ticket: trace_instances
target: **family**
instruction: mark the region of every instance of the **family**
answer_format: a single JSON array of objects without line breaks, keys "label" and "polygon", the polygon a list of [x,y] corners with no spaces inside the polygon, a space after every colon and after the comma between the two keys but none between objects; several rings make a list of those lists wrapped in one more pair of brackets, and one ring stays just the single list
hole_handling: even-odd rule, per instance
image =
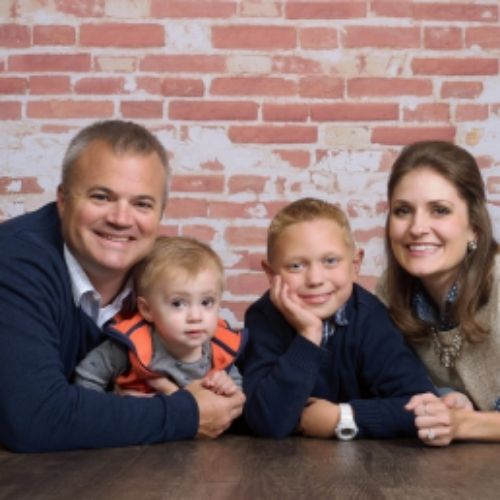
[{"label": "family", "polygon": [[495,370],[500,360],[500,256],[486,202],[484,182],[475,159],[463,148],[443,141],[417,142],[404,147],[392,166],[387,187],[388,212],[385,230],[386,268],[373,295],[356,283],[364,255],[353,237],[347,217],[333,202],[312,198],[297,199],[274,215],[267,232],[267,254],[262,264],[270,289],[248,308],[241,331],[234,331],[218,314],[224,287],[223,263],[207,244],[185,237],[156,237],[167,200],[170,172],[165,149],[155,135],[136,123],[112,119],[92,124],[78,132],[66,149],[56,201],[0,225],[0,445],[16,452],[30,452],[137,445],[193,438],[215,438],[239,421],[253,435],[280,438],[291,435],[342,439],[416,436],[427,445],[444,446],[456,440],[500,441],[500,378]]}]

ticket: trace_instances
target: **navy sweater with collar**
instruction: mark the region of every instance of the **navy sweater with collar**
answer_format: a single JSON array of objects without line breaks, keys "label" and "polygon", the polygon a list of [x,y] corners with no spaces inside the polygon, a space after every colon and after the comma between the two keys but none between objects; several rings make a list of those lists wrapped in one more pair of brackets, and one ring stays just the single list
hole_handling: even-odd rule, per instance
[{"label": "navy sweater with collar", "polygon": [[68,271],[64,259],[60,224],[55,204],[51,203],[34,212],[0,223],[0,381],[0,444],[12,450],[27,452],[134,445],[195,437],[199,416],[196,402],[188,391],[179,391],[171,396],[158,395],[152,398],[121,397],[110,393],[98,393],[72,384],[72,377],[76,364],[103,339],[102,332],[92,320],[74,303]]},{"label": "navy sweater with collar", "polygon": [[243,368],[244,391],[247,397],[245,417],[251,429],[259,435],[271,437],[284,437],[293,433],[297,426],[303,409],[309,397],[321,398],[336,403],[347,402],[352,406],[360,437],[386,438],[399,436],[416,435],[413,415],[403,407],[412,395],[435,390],[423,365],[405,342],[402,335],[392,322],[384,305],[372,294],[355,284],[352,294],[346,306],[347,326],[337,326],[335,332],[324,347],[320,347],[296,333],[272,303],[268,292],[252,305],[246,313],[245,322],[249,337]]}]

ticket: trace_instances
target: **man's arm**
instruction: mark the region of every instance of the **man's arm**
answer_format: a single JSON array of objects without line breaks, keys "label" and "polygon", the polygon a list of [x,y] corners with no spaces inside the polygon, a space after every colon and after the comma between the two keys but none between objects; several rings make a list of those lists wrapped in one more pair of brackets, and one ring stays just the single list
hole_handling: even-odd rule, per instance
[{"label": "man's arm", "polygon": [[199,413],[195,398],[187,391],[180,391],[169,397],[161,395],[148,399],[118,396],[110,393],[103,394],[72,385],[69,381],[76,364],[96,343],[99,332],[86,315],[74,305],[66,270],[59,255],[54,249],[37,246],[36,242],[10,237],[3,238],[0,251],[0,358],[0,442],[8,448],[18,451],[39,451],[120,446],[167,441],[194,437],[198,431]]}]

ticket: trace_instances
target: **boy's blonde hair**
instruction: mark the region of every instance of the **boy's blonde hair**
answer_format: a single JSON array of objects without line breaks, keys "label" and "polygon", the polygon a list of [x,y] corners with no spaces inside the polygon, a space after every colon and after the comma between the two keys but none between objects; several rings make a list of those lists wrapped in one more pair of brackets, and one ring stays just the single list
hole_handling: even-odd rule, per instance
[{"label": "boy's blonde hair", "polygon": [[172,274],[181,270],[189,276],[194,276],[211,266],[219,272],[220,286],[222,291],[224,279],[224,269],[220,257],[206,244],[193,238],[181,237],[170,237],[162,236],[157,238],[152,250],[134,269],[134,284],[137,296],[144,296],[158,280],[165,279],[165,273]]},{"label": "boy's blonde hair", "polygon": [[354,247],[354,243],[349,222],[344,212],[338,207],[326,201],[310,197],[308,198],[303,198],[291,203],[280,210],[272,220],[268,229],[267,238],[267,256],[268,262],[271,262],[275,246],[279,237],[286,228],[296,223],[305,222],[321,219],[325,219],[333,221],[339,225],[344,231],[348,245]]}]

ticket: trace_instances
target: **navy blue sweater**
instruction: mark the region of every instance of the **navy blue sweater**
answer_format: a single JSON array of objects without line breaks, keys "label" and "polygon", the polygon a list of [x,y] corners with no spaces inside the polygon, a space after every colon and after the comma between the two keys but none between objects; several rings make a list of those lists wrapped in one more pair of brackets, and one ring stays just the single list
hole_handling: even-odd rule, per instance
[{"label": "navy blue sweater", "polygon": [[198,427],[198,411],[196,402],[188,391],[179,391],[171,396],[158,395],[152,398],[121,397],[110,393],[100,393],[73,385],[71,379],[75,366],[84,355],[102,340],[102,332],[82,310],[76,307],[72,295],[69,275],[64,261],[61,231],[55,204],[51,203],[31,214],[21,216],[0,224],[0,443],[15,451],[40,451],[132,445],[194,437]]},{"label": "navy blue sweater", "polygon": [[251,306],[244,317],[249,336],[243,369],[244,390],[247,397],[245,416],[250,428],[257,434],[270,437],[285,437],[296,429],[303,409],[309,397],[321,398],[336,403],[347,402],[352,405],[360,437],[385,438],[416,434],[413,414],[404,410],[404,405],[412,394],[435,390],[423,366],[392,322],[385,307],[376,297],[356,284],[346,307],[347,326],[338,326],[325,347],[320,347],[297,334],[271,302],[268,292]]}]

